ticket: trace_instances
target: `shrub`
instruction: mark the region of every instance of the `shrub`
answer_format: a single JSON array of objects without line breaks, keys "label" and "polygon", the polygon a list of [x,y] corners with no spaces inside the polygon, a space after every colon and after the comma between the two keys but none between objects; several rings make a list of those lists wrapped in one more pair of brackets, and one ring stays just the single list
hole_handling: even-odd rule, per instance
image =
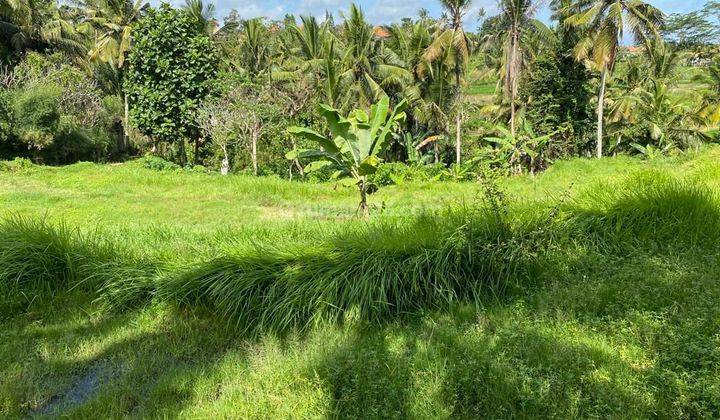
[{"label": "shrub", "polygon": [[51,84],[40,85],[18,91],[14,98],[13,111],[17,134],[21,141],[31,149],[41,150],[48,146],[52,143],[60,122],[60,113],[59,108],[62,91],[58,85]]},{"label": "shrub", "polygon": [[441,164],[436,164],[420,165],[422,164],[409,165],[398,162],[380,164],[377,171],[371,178],[371,182],[381,186],[388,185],[401,185],[406,182],[413,181],[435,181],[445,179],[445,167]]},{"label": "shrub", "polygon": [[48,163],[65,164],[81,161],[102,161],[108,156],[109,150],[115,141],[106,131],[99,129],[86,128],[78,124],[70,117],[66,116],[62,116],[60,120],[60,124],[52,144],[43,151],[43,157]]},{"label": "shrub", "polygon": [[29,159],[17,157],[14,160],[5,162],[0,162],[0,172],[18,172],[32,168],[33,166],[32,162]]},{"label": "shrub", "polygon": [[9,93],[3,90],[0,90],[0,143],[8,143],[11,138],[12,117],[12,113],[11,99]]},{"label": "shrub", "polygon": [[143,165],[145,168],[158,171],[177,171],[182,169],[179,165],[156,156],[148,155],[142,159]]}]

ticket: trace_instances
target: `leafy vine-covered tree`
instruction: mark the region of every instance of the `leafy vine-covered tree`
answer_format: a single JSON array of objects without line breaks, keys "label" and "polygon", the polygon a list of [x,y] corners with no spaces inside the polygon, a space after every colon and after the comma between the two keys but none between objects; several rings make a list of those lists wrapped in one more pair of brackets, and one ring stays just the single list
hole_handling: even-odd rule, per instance
[{"label": "leafy vine-covered tree", "polygon": [[196,113],[201,101],[207,96],[217,72],[218,59],[207,33],[198,28],[197,21],[188,13],[182,10],[173,9],[164,3],[159,9],[151,9],[139,22],[134,31],[135,44],[128,58],[129,64],[125,81],[125,86],[131,106],[131,118],[140,131],[155,140],[177,145],[177,159],[181,165],[186,163],[185,141],[189,139],[198,142],[199,130]]}]

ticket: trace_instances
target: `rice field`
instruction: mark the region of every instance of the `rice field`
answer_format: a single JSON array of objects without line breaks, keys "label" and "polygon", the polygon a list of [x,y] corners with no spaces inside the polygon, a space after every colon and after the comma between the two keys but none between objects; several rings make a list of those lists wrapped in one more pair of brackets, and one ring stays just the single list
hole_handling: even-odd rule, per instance
[{"label": "rice field", "polygon": [[384,188],[370,198],[375,213],[369,222],[357,219],[355,192],[331,185],[292,182],[276,179],[146,170],[138,161],[117,165],[79,164],[61,168],[4,166],[0,180],[0,417],[276,418],[665,417],[720,417],[720,298],[718,250],[720,235],[720,202],[718,197],[720,148],[710,148],[652,162],[624,157],[560,162],[543,174],[472,183],[412,183]]}]

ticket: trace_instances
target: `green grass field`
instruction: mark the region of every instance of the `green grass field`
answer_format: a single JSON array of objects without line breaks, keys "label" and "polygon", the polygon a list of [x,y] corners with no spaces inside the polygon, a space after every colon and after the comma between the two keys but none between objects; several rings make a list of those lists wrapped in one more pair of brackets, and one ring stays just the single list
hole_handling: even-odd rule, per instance
[{"label": "green grass field", "polygon": [[355,192],[328,184],[294,183],[277,179],[150,171],[136,161],[120,165],[79,164],[61,168],[33,167],[0,172],[0,376],[0,417],[141,418],[309,418],[645,417],[688,418],[720,416],[720,196],[720,148],[710,147],[698,152],[649,162],[624,157],[560,162],[541,175],[502,179],[495,183],[427,183],[387,187],[371,197],[375,216],[368,222],[355,219]]}]

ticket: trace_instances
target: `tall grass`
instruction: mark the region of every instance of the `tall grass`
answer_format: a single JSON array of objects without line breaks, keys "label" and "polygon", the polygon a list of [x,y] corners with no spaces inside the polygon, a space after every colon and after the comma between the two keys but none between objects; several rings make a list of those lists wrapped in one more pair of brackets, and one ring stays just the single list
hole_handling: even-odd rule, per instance
[{"label": "tall grass", "polygon": [[155,268],[132,255],[132,251],[102,237],[98,232],[83,232],[76,228],[72,228],[63,223],[56,225],[49,224],[43,219],[36,219],[13,216],[0,222],[0,292],[3,296],[2,306],[14,307],[25,304],[31,304],[37,300],[52,296],[61,291],[76,289],[95,295],[111,298],[113,307],[125,306],[131,303],[149,289],[144,287],[152,277]]},{"label": "tall grass", "polygon": [[597,184],[585,191],[569,203],[565,211],[570,229],[606,245],[653,246],[675,246],[681,244],[685,246],[698,246],[714,244],[720,236],[720,209],[718,197],[713,189],[699,181],[689,182],[672,177],[657,171],[645,171],[626,178],[616,184],[610,185]]},{"label": "tall grass", "polygon": [[515,228],[509,228],[487,211],[462,208],[426,215],[410,220],[381,221],[341,231],[312,246],[287,243],[276,246],[261,246],[199,264],[174,276],[159,284],[158,294],[162,299],[188,304],[208,305],[229,319],[236,320],[242,327],[279,330],[329,321],[340,321],[349,315],[371,322],[378,322],[397,315],[438,308],[446,308],[458,301],[479,303],[484,295],[500,293],[510,279],[528,275],[531,261],[526,261],[525,244],[517,242]]},{"label": "tall grass", "polygon": [[459,206],[409,217],[381,217],[368,223],[349,222],[305,240],[281,240],[241,245],[210,257],[201,256],[189,263],[170,260],[140,251],[104,236],[102,232],[84,233],[61,224],[54,226],[43,221],[13,217],[0,224],[0,286],[5,300],[49,296],[66,289],[80,288],[111,308],[119,309],[156,300],[167,301],[181,306],[206,308],[245,331],[281,330],[355,318],[370,322],[380,322],[405,314],[448,308],[459,302],[480,304],[490,296],[500,296],[508,286],[531,288],[556,249],[568,249],[580,241],[610,253],[633,247],[660,246],[714,246],[720,236],[720,208],[714,192],[706,186],[645,172],[614,185],[598,185],[553,208],[503,205],[490,196],[487,203]]}]

